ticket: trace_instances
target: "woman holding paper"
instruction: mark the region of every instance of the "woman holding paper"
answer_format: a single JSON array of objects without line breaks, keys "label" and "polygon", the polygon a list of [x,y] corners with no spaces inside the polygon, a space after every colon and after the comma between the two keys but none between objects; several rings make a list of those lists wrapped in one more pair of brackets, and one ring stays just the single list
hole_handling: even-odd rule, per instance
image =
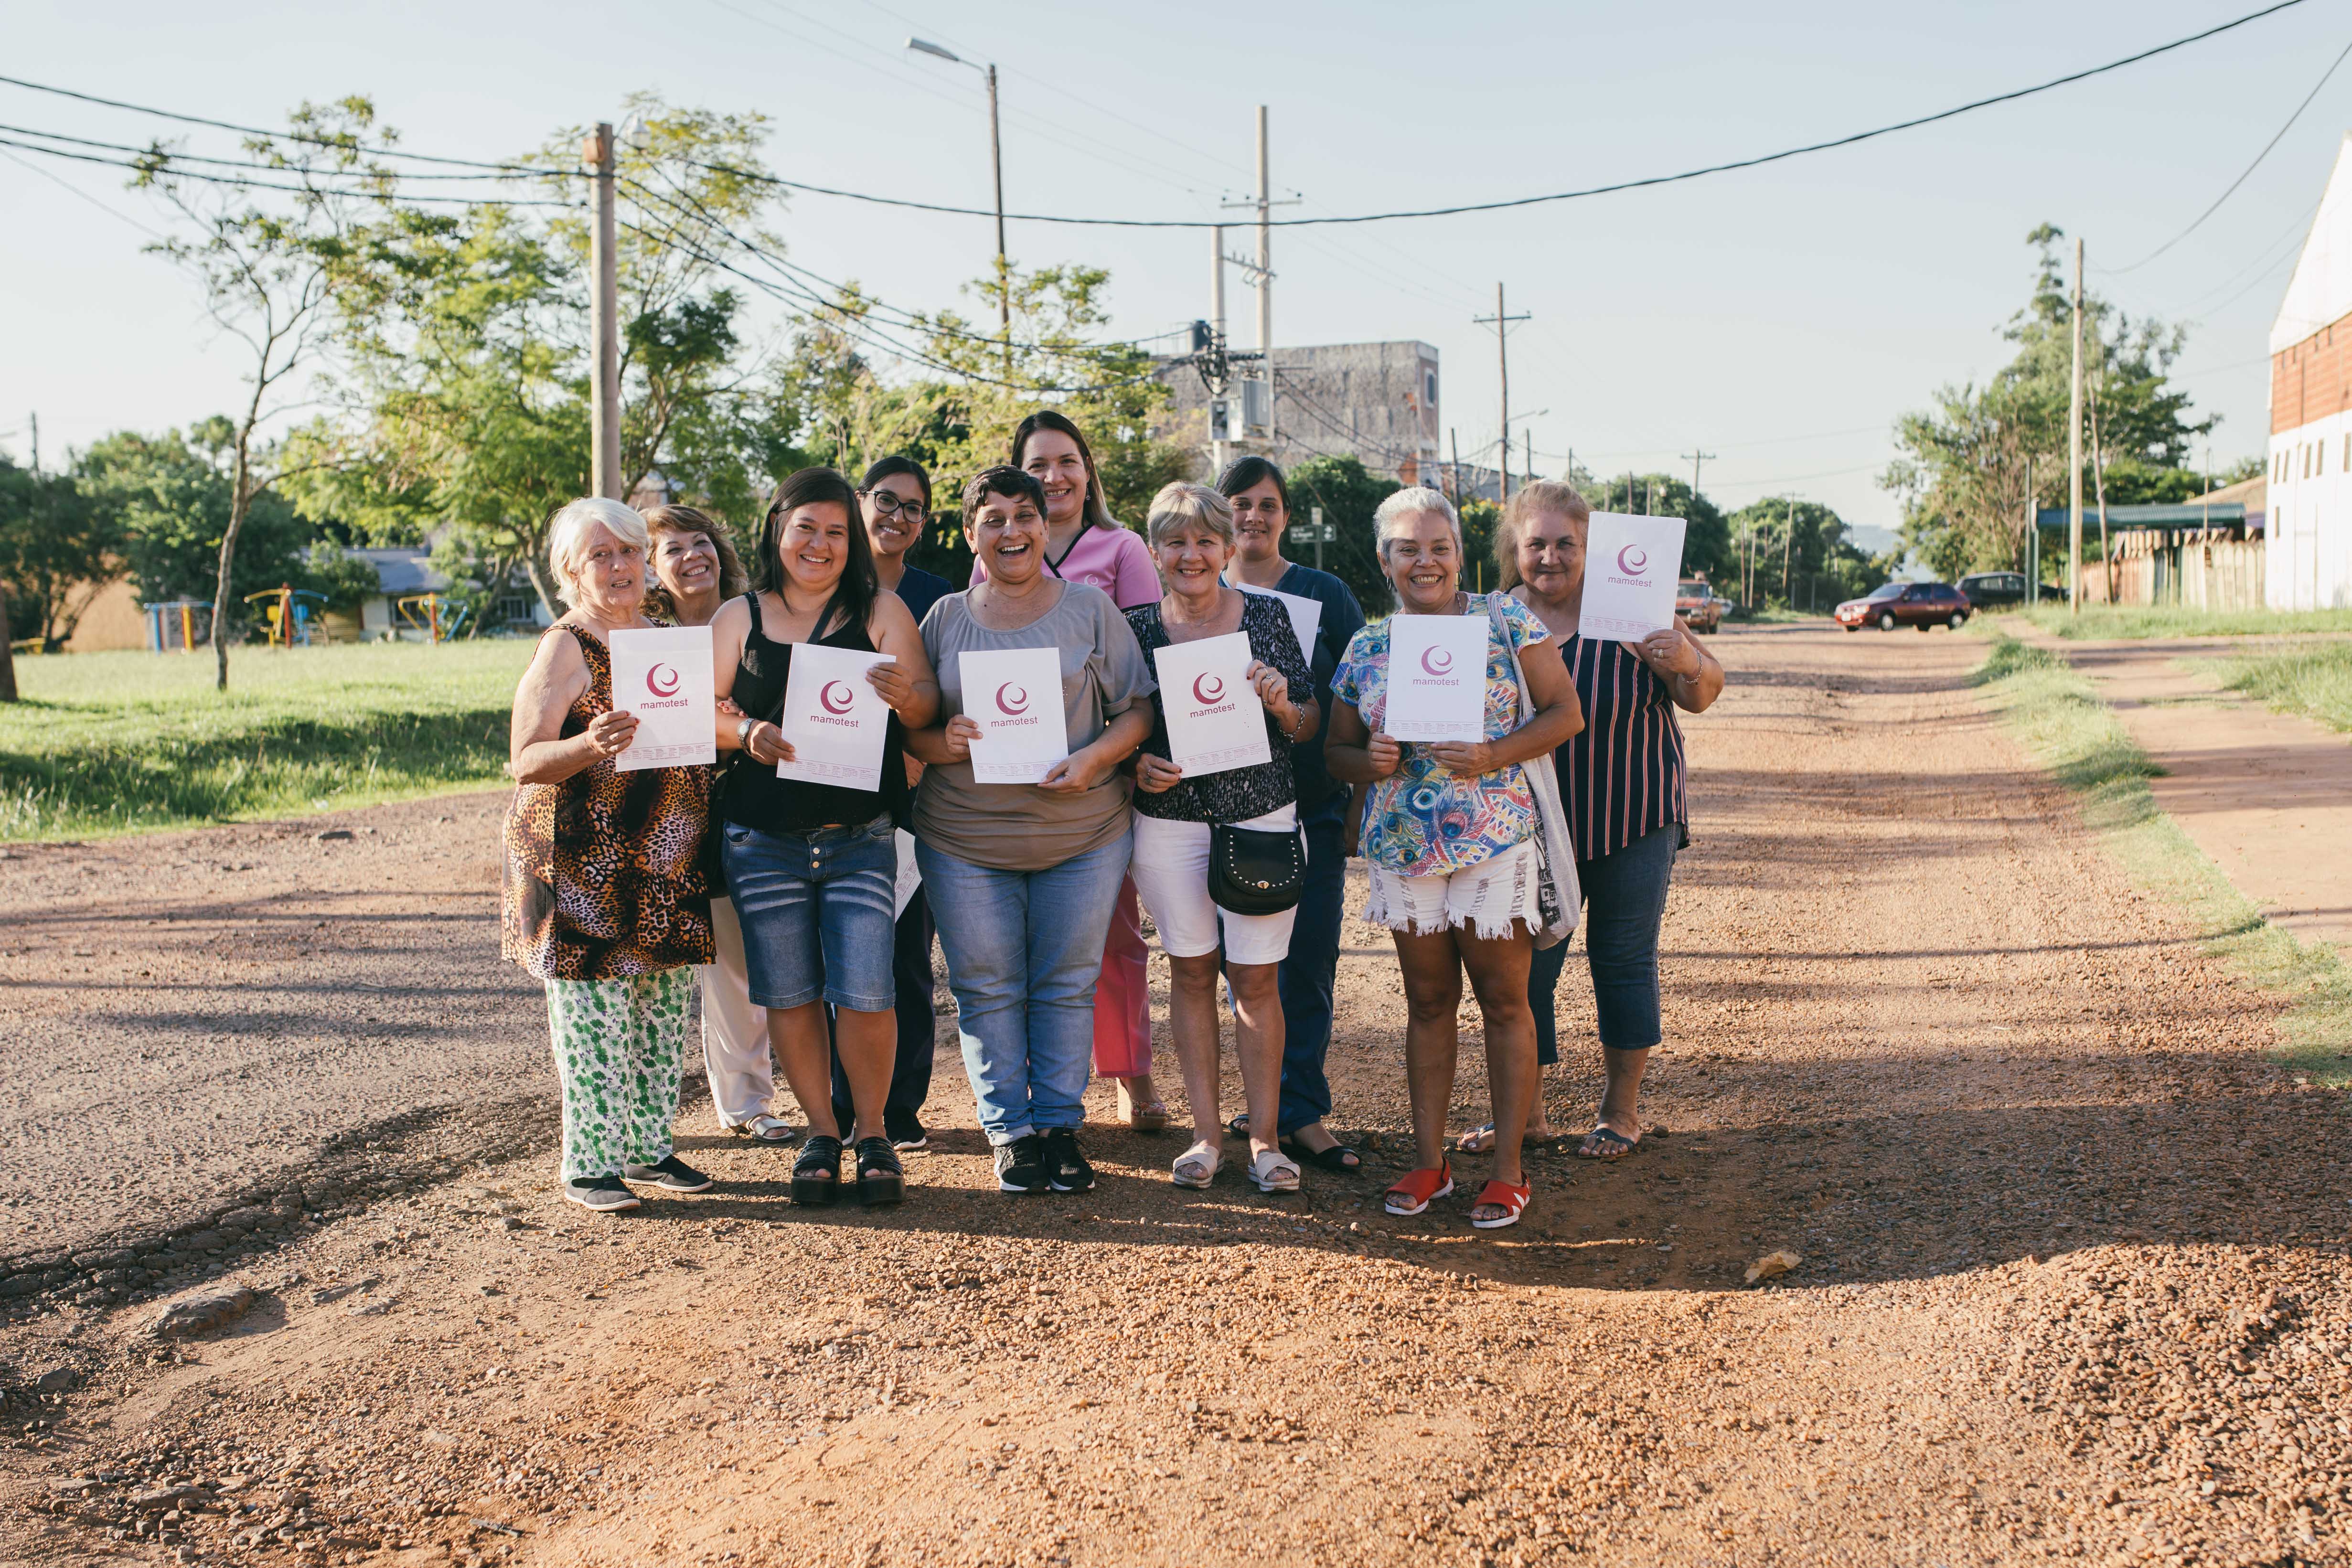
[{"label": "woman holding paper", "polygon": [[[1580,493],[1567,484],[1541,480],[1528,485],[1507,503],[1494,541],[1499,584],[1535,612],[1558,642],[1588,724],[1555,754],[1557,774],[1588,912],[1585,940],[1607,1075],[1599,1117],[1577,1150],[1584,1158],[1616,1159],[1633,1152],[1643,1135],[1637,1101],[1648,1053],[1662,1039],[1657,956],[1662,917],[1676,852],[1687,844],[1686,762],[1675,709],[1701,713],[1721,694],[1726,674],[1712,653],[1678,622],[1633,643],[1579,634],[1591,508]],[[1534,955],[1528,989],[1536,1021],[1539,1065],[1558,1061],[1554,995],[1568,954],[1564,943]],[[1538,1092],[1530,1132],[1551,1136]]]},{"label": "woman holding paper", "polygon": [[1171,1024],[1194,1121],[1195,1141],[1172,1165],[1176,1186],[1206,1188],[1222,1163],[1217,992],[1221,956],[1235,1006],[1237,1044],[1252,1127],[1249,1175],[1262,1193],[1297,1191],[1301,1168],[1276,1145],[1284,1030],[1276,974],[1293,934],[1296,904],[1276,913],[1239,913],[1218,904],[1211,891],[1212,846],[1219,832],[1299,836],[1291,746],[1313,736],[1320,723],[1311,676],[1287,612],[1273,598],[1227,587],[1221,577],[1234,553],[1234,508],[1223,495],[1203,486],[1178,483],[1164,487],[1152,501],[1146,532],[1169,592],[1159,603],[1126,612],[1138,643],[1158,666],[1154,731],[1138,758],[1132,879],[1160,935],[1171,968]]},{"label": "woman holding paper", "polygon": [[903,1167],[882,1123],[896,1049],[892,963],[897,818],[906,812],[904,733],[936,717],[939,693],[910,612],[879,588],[855,489],[834,469],[800,470],[778,486],[759,539],[753,591],[726,604],[713,623],[717,693],[746,716],[720,715],[718,744],[739,754],[723,778],[718,810],[725,877],[743,927],[751,999],[766,1009],[774,1051],[812,1125],[791,1181],[796,1204],[828,1205],[840,1197],[844,1134],[830,1094],[831,1052],[837,1042],[853,1103],[857,1197],[869,1205],[904,1197]]},{"label": "woman holding paper", "polygon": [[614,706],[610,636],[653,625],[641,612],[646,588],[647,528],[636,511],[614,500],[575,500],[558,512],[550,528],[550,561],[573,607],[543,635],[513,701],[509,768],[518,786],[506,820],[501,951],[543,982],[562,1101],[562,1176],[566,1199],[602,1213],[638,1207],[631,1182],[677,1193],[704,1191],[711,1179],[676,1158],[672,1140],[695,966],[711,962],[713,948],[701,855],[710,772],[704,765],[619,770],[640,721]]},{"label": "woman holding paper", "polygon": [[1006,465],[976,476],[962,494],[965,537],[981,568],[970,591],[940,601],[921,628],[926,650],[940,674],[946,724],[910,735],[909,749],[926,765],[913,811],[919,860],[958,1005],[962,1048],[982,1127],[993,1146],[1002,1192],[1087,1191],[1095,1180],[1079,1144],[1103,937],[1129,864],[1131,839],[1129,785],[1117,768],[1150,734],[1152,678],[1130,630],[1108,593],[1050,573],[1043,486],[1023,470]]},{"label": "woman holding paper", "polygon": [[[1077,425],[1058,412],[1039,409],[1023,420],[1013,438],[1010,462],[1040,481],[1046,528],[1045,569],[1053,577],[1098,587],[1123,611],[1158,602],[1161,589],[1152,556],[1142,538],[1111,517],[1090,446]],[[1132,882],[1123,884],[1105,943],[1095,1003],[1094,1053],[1097,1071],[1115,1081],[1120,1118],[1141,1132],[1158,1132],[1167,1126],[1168,1112],[1153,1088],[1146,945],[1141,935],[1137,892]],[[987,576],[987,563],[975,562],[975,580]]]},{"label": "woman holding paper", "polygon": [[1437,491],[1417,486],[1390,496],[1374,515],[1380,559],[1397,598],[1397,613],[1356,633],[1337,672],[1327,757],[1335,778],[1370,786],[1362,848],[1371,869],[1367,920],[1391,928],[1409,1002],[1405,1050],[1419,1165],[1388,1191],[1389,1212],[1417,1215],[1454,1186],[1444,1151],[1445,1114],[1454,1084],[1461,984],[1465,972],[1481,1008],[1496,1128],[1492,1172],[1469,1216],[1476,1228],[1515,1225],[1532,1194],[1520,1164],[1520,1138],[1535,1092],[1534,1033],[1526,981],[1537,935],[1561,939],[1573,915],[1538,842],[1555,824],[1547,755],[1582,725],[1574,689],[1546,628],[1517,600],[1459,591],[1463,542],[1453,506]]},{"label": "woman holding paper", "polygon": [[[769,1111],[775,1089],[765,1011],[751,1001],[741,928],[722,882],[710,890],[715,960],[700,968],[702,1044],[707,1077],[720,1125],[734,1134],[770,1145],[786,1145],[793,1141],[790,1125]],[[730,538],[716,520],[691,506],[663,505],[645,512],[655,581],[647,595],[647,612],[680,626],[708,626],[727,600],[744,591],[749,580]]]}]

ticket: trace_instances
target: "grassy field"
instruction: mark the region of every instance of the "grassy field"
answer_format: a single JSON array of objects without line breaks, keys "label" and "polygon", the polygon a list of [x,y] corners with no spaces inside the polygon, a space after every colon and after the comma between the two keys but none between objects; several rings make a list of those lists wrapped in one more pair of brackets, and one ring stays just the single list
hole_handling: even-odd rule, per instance
[{"label": "grassy field", "polygon": [[2296,649],[2263,648],[2243,653],[2210,664],[2230,689],[2240,691],[2280,711],[2304,715],[2339,731],[2352,732],[2352,643],[2329,643]]},{"label": "grassy field", "polygon": [[2160,772],[2084,679],[2058,654],[1995,632],[1991,654],[1975,674],[1995,710],[2035,758],[2080,799],[2087,821],[2116,852],[2134,882],[2181,906],[2215,954],[2242,980],[2289,1001],[2279,1025],[2279,1053],[2315,1081],[2339,1084],[2352,1080],[2352,969],[2327,945],[2307,946],[2267,921],[2154,800],[2147,780]]},{"label": "grassy field", "polygon": [[2317,632],[2352,632],[2352,610],[2289,612],[2264,611],[2202,611],[2168,607],[2085,606],[2079,615],[2070,615],[2063,602],[2045,602],[2016,611],[2046,632],[2068,639],[2124,639]]},{"label": "grassy field", "polygon": [[373,644],[232,653],[229,692],[214,692],[210,656],[110,653],[18,659],[21,702],[0,707],[0,840],[76,838],[315,812],[501,782],[512,691],[533,650],[528,640],[445,644]]}]

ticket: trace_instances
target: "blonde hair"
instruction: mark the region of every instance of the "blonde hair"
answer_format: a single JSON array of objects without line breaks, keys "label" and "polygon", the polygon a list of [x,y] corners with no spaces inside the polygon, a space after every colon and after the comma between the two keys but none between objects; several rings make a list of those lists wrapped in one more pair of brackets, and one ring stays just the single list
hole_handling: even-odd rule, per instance
[{"label": "blonde hair", "polygon": [[1377,554],[1385,561],[1386,546],[1391,537],[1405,530],[1398,526],[1408,519],[1433,514],[1442,516],[1451,527],[1458,555],[1464,544],[1458,512],[1442,492],[1427,486],[1411,486],[1395,491],[1380,503],[1373,516]]},{"label": "blonde hair", "polygon": [[625,543],[634,544],[645,556],[650,556],[650,540],[645,519],[635,509],[620,501],[603,497],[582,497],[566,504],[555,513],[550,523],[548,549],[550,566],[568,591],[572,587],[593,529],[600,524]]},{"label": "blonde hair", "polygon": [[648,535],[648,583],[646,602],[646,613],[675,621],[677,612],[673,600],[652,570],[650,536],[655,533],[701,533],[709,538],[718,557],[720,599],[737,598],[746,591],[749,580],[736,547],[725,527],[697,507],[680,505],[660,505],[643,513]]},{"label": "blonde hair", "polygon": [[1498,591],[1508,591],[1522,580],[1515,560],[1521,530],[1528,520],[1538,514],[1557,513],[1579,524],[1588,524],[1591,514],[1589,503],[1574,486],[1562,481],[1537,480],[1528,482],[1506,503],[1494,534],[1493,548]]},{"label": "blonde hair", "polygon": [[1156,550],[1163,542],[1166,533],[1181,525],[1203,525],[1231,547],[1235,538],[1233,508],[1230,500],[1216,489],[1198,483],[1177,481],[1165,486],[1153,497],[1147,514],[1146,538]]}]

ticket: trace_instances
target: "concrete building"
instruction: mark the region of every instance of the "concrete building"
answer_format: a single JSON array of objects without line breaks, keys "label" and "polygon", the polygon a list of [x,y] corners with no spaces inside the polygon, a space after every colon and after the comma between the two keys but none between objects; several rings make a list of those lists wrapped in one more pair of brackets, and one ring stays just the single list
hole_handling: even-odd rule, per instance
[{"label": "concrete building", "polygon": [[2287,610],[2352,607],[2352,134],[2347,134],[2271,332],[2271,431],[2267,493],[2265,597],[2270,609]]},{"label": "concrete building", "polygon": [[1222,399],[1213,397],[1189,357],[1161,359],[1160,375],[1173,396],[1154,433],[1156,437],[1201,448],[1205,473],[1212,442],[1226,439],[1228,458],[1251,454],[1268,456],[1286,468],[1319,455],[1356,455],[1369,469],[1408,484],[1442,482],[1444,429],[1440,413],[1441,385],[1437,348],[1419,341],[1392,341],[1276,349],[1270,428],[1266,422],[1264,385],[1234,378]]}]

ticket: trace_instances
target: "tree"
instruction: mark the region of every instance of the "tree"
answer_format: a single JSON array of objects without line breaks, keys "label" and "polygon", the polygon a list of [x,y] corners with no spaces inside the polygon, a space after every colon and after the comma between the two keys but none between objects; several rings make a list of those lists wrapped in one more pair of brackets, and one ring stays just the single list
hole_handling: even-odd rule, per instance
[{"label": "tree", "polygon": [[[125,431],[107,436],[77,455],[72,475],[89,506],[109,517],[110,535],[127,571],[147,601],[212,596],[215,603],[215,623],[223,636],[241,635],[253,621],[244,596],[283,585],[315,587],[306,557],[318,536],[285,497],[270,490],[247,497],[240,549],[226,553],[222,544],[235,513],[236,424],[230,417],[215,415],[184,435],[175,429],[155,437]],[[225,559],[232,574],[224,586],[217,575]]]},{"label": "tree", "polygon": [[1286,476],[1296,524],[1310,520],[1313,507],[1321,507],[1326,525],[1335,527],[1335,543],[1326,547],[1324,569],[1341,578],[1369,614],[1379,615],[1391,607],[1392,596],[1377,554],[1372,517],[1380,503],[1402,487],[1394,479],[1373,474],[1353,455],[1314,457],[1291,468]]},{"label": "tree", "polygon": [[103,590],[127,574],[114,513],[85,493],[69,476],[39,473],[0,457],[0,593],[5,596],[6,622],[0,625],[0,638],[37,637],[44,652],[56,652],[71,637],[79,620]]},{"label": "tree", "polygon": [[1815,608],[1848,598],[1875,583],[1872,558],[1850,541],[1848,525],[1828,506],[1809,500],[1766,497],[1736,511],[1727,521],[1736,562],[1727,584],[1735,592],[1739,580],[1736,561],[1745,547],[1753,549],[1754,576],[1746,598],[1757,604],[1778,602],[1789,608]]},{"label": "tree", "polygon": [[1687,480],[1664,472],[1632,474],[1600,480],[1580,470],[1575,483],[1595,510],[1683,517],[1687,523],[1681,570],[1684,576],[1705,575],[1711,583],[1727,590],[1738,581],[1740,555],[1729,524],[1717,505],[1702,493],[1695,492]]}]

